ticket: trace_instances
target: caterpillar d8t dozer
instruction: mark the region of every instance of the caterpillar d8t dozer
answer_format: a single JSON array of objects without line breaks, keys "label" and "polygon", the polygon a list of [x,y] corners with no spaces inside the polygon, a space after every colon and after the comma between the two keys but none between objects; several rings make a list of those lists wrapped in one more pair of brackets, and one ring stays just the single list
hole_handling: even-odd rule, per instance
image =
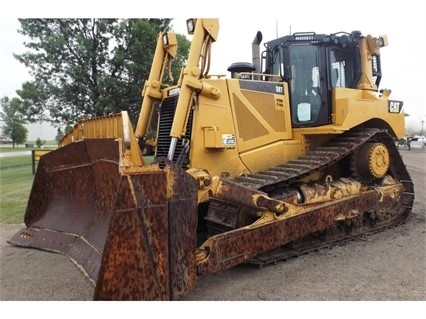
[{"label": "caterpillar d8t dozer", "polygon": [[[391,90],[378,88],[382,77],[380,49],[388,44],[385,36],[362,35],[359,31],[330,34],[296,33],[266,42],[261,51],[262,34],[258,31],[252,43],[253,62],[234,62],[228,69],[230,76],[209,75],[211,45],[218,39],[218,19],[188,19],[187,25],[192,41],[187,62],[175,84],[167,85],[167,72],[176,53],[176,35],[171,32],[159,34],[150,74],[144,85],[141,112],[134,132],[126,112],[79,121],[60,142],[58,149],[43,156],[38,166],[25,215],[25,226],[8,241],[12,244],[64,253],[70,257],[95,285],[94,300],[178,300],[192,289],[204,276],[248,262],[262,265],[332,244],[392,227],[404,222],[411,211],[414,199],[413,184],[395,144],[405,131],[403,102],[389,98]],[[156,126],[155,153],[153,163],[145,163],[142,154],[151,123]]]}]

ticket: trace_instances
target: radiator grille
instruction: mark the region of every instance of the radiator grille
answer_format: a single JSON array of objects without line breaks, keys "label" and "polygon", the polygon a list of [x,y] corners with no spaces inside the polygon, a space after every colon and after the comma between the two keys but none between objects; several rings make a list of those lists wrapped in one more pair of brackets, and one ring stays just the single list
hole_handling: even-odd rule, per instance
[{"label": "radiator grille", "polygon": [[[156,157],[167,157],[171,141],[170,133],[176,109],[178,99],[180,95],[176,95],[171,97],[164,99],[160,107],[159,120],[157,140],[157,144]],[[186,129],[185,139],[179,139],[177,143],[176,148],[173,159],[173,162],[178,163],[181,167],[185,169],[189,167],[189,156],[188,158],[189,150],[186,155],[182,153],[184,148],[183,142],[186,140],[191,141],[191,130],[192,126],[193,110],[191,109]]]}]

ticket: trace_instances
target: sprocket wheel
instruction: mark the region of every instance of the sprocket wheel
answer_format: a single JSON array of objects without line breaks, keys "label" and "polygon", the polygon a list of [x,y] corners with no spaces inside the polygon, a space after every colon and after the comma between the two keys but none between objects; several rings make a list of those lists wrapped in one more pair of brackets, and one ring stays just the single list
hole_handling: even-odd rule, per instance
[{"label": "sprocket wheel", "polygon": [[386,174],[390,166],[390,155],[388,148],[382,143],[376,143],[367,143],[362,146],[352,155],[351,168],[352,171],[355,176],[363,179],[366,181],[371,181],[375,179],[379,179],[383,178]]}]

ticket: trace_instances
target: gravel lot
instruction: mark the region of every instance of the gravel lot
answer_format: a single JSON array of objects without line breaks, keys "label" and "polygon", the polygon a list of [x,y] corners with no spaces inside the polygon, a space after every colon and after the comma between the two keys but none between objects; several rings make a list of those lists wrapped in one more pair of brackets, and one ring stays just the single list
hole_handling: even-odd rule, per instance
[{"label": "gravel lot", "polygon": [[[394,317],[415,318],[419,316],[418,310],[426,313],[426,240],[425,204],[426,174],[425,166],[426,152],[419,150],[400,150],[414,182],[416,197],[412,214],[404,225],[342,245],[301,256],[273,265],[260,268],[250,265],[244,265],[204,278],[190,294],[183,299],[187,301],[282,301],[279,303],[220,303],[223,307],[208,303],[190,303],[189,310],[185,311],[186,302],[165,303],[179,310],[170,314],[176,318],[182,316],[186,318],[192,315],[205,318],[212,316],[217,318],[221,311],[230,311],[238,316],[242,315],[259,317],[273,310],[275,314],[286,314],[292,310],[298,313],[305,311],[304,303],[284,303],[283,301],[398,301],[394,303],[374,303],[373,309],[368,308],[372,304],[360,303],[364,308],[352,303],[331,303],[313,303],[315,318],[330,317],[336,309],[344,319],[349,318],[363,310],[370,317],[373,310],[389,318]],[[68,258],[62,255],[31,249],[13,247],[5,242],[23,225],[1,225],[0,301],[45,301],[92,300],[94,287],[80,272]],[[150,310],[159,315],[162,307],[158,307],[159,303],[141,303],[126,303],[125,309]],[[16,307],[19,303],[6,303],[2,305],[16,314],[24,315],[25,311]],[[98,315],[100,310],[109,309],[102,317],[115,314],[110,307],[104,307],[105,303],[101,303],[104,306],[95,308]],[[60,306],[60,318],[67,315],[66,309],[73,310],[68,302],[65,307]],[[88,306],[99,303],[83,303],[83,309]],[[30,318],[38,314],[31,309]],[[49,313],[44,310],[43,319]],[[30,303],[37,309],[38,304]],[[412,303],[406,301],[420,301]]]}]

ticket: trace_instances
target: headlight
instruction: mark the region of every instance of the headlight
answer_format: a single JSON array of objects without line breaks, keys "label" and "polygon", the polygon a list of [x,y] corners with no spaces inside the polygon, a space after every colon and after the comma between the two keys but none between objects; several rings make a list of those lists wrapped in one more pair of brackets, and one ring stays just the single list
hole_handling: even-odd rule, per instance
[{"label": "headlight", "polygon": [[388,45],[388,41],[386,36],[378,36],[380,37],[375,37],[374,40],[375,46],[378,48],[380,48]]},{"label": "headlight", "polygon": [[166,33],[164,33],[162,37],[162,41],[164,46],[167,46],[169,43],[168,34]]},{"label": "headlight", "polygon": [[195,29],[196,19],[188,19],[186,23],[187,23],[187,28],[188,34],[192,35],[194,33]]}]

